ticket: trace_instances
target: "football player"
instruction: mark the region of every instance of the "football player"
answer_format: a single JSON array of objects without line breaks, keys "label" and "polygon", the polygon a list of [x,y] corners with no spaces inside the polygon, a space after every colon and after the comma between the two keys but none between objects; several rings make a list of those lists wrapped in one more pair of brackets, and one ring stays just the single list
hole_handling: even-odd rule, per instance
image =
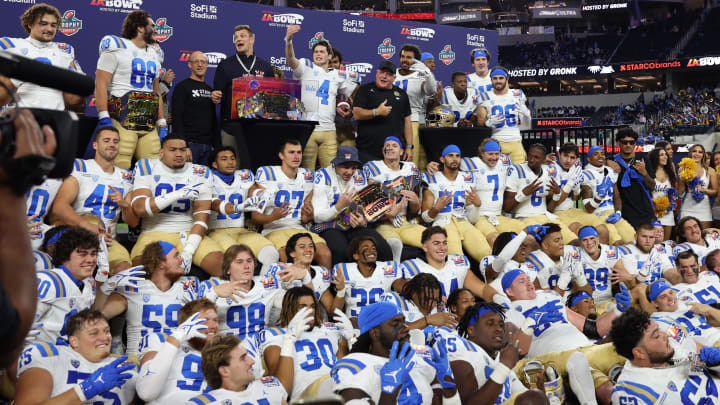
[{"label": "football player", "polygon": [[482,232],[468,221],[466,213],[468,206],[480,207],[482,203],[475,189],[476,182],[472,172],[463,172],[459,170],[461,159],[461,155],[459,147],[455,145],[448,145],[442,150],[440,160],[442,164],[442,170],[432,174],[427,173],[422,176],[429,186],[423,191],[422,212],[422,217],[424,221],[435,226],[443,227],[446,231],[448,236],[448,252],[453,255],[461,255],[464,249],[473,258],[478,261],[491,253],[491,249]]},{"label": "football player", "polygon": [[590,287],[593,300],[600,308],[600,313],[604,312],[604,308],[612,299],[612,292],[610,275],[614,270],[616,264],[623,254],[622,250],[615,248],[616,247],[600,243],[600,238],[598,233],[594,227],[590,226],[585,226],[579,230],[579,237],[581,245],[581,264],[586,278]]},{"label": "football player", "polygon": [[420,170],[424,169],[427,163],[427,155],[419,139],[419,125],[425,113],[424,104],[425,98],[435,96],[437,84],[434,75],[430,69],[420,61],[421,57],[420,49],[416,45],[408,44],[404,44],[400,51],[400,67],[396,72],[396,76],[394,85],[400,88],[407,93],[410,104],[413,140],[413,145],[416,145],[417,151],[413,156],[413,161]]},{"label": "football player", "polygon": [[677,268],[682,278],[682,283],[673,284],[673,288],[677,290],[677,294],[681,301],[686,302],[699,302],[705,304],[711,304],[720,303],[720,280],[714,271],[704,271],[700,274],[700,269],[696,254],[692,250],[679,253],[677,257]]},{"label": "football player", "polygon": [[85,309],[68,317],[65,327],[69,337],[69,345],[57,345],[47,342],[34,343],[23,351],[18,364],[18,380],[15,393],[15,400],[19,403],[36,403],[53,402],[69,404],[85,403],[90,404],[127,405],[133,403],[138,372],[136,365],[127,361],[127,356],[116,358],[110,355],[111,337],[109,324],[99,311]]},{"label": "football player", "polygon": [[413,330],[417,329],[423,330],[429,326],[442,327],[453,329],[457,326],[458,315],[444,311],[442,286],[436,277],[429,273],[419,273],[405,283],[402,288],[400,293],[392,292],[383,293],[380,300],[384,302],[390,302],[397,306],[405,318],[409,329]]},{"label": "football player", "polygon": [[540,249],[528,254],[526,261],[527,267],[537,272],[537,279],[533,282],[536,288],[555,291],[562,295],[571,288],[575,290],[582,289],[589,293],[593,292],[587,280],[580,261],[580,251],[577,247],[563,244],[560,228],[557,224],[547,223],[547,224],[528,227],[528,233],[535,238],[540,245]]},{"label": "football player", "polygon": [[474,72],[467,75],[467,80],[468,86],[476,89],[480,92],[489,92],[493,89],[493,85],[489,70],[489,64],[491,60],[491,54],[484,48],[476,48],[470,51],[470,61]]},{"label": "football player", "polygon": [[208,274],[216,276],[221,274],[222,251],[215,241],[205,236],[208,226],[212,196],[212,182],[209,168],[186,161],[187,144],[186,140],[176,135],[169,135],[162,140],[161,159],[144,159],[137,162],[133,173],[134,181],[131,203],[133,210],[138,217],[142,217],[142,232],[130,253],[134,265],[138,265],[145,246],[153,242],[162,241],[170,242],[180,250],[185,272],[189,272],[192,262]]},{"label": "football player", "polygon": [[518,234],[507,232],[501,233],[496,240],[493,246],[493,254],[484,258],[480,263],[480,269],[489,285],[498,292],[498,294],[503,295],[501,283],[502,276],[508,271],[518,269],[524,271],[530,278],[531,282],[535,282],[538,274],[534,266],[529,266],[527,260],[527,255],[537,247],[537,242],[534,236],[528,235],[524,230]]},{"label": "football player", "polygon": [[[673,255],[676,256],[683,251],[692,250],[698,255],[698,262],[703,263],[707,252],[720,248],[720,235],[714,233],[707,235],[703,235],[703,227],[700,221],[696,217],[687,216],[679,220],[677,227],[677,232],[679,236],[680,243],[673,248]],[[661,243],[661,241],[656,241],[656,243]]]},{"label": "football player", "polygon": [[[418,224],[409,222],[407,217],[419,214],[420,208],[420,201],[419,196],[416,192],[409,190],[401,191],[402,196],[386,214],[381,223],[376,228],[378,232],[389,244],[393,253],[393,261],[400,262],[402,255],[403,244],[418,247],[422,246],[421,237],[424,227]],[[383,151],[383,160],[369,161],[362,167],[368,183],[381,184],[406,176],[419,176],[419,171],[414,163],[401,161],[403,150],[401,140],[395,136],[389,136],[384,140]]]},{"label": "football player", "polygon": [[256,232],[252,232],[245,227],[245,211],[257,210],[255,201],[249,198],[248,192],[254,183],[254,177],[252,171],[245,169],[237,169],[236,150],[230,146],[223,146],[215,150],[211,159],[214,189],[212,207],[214,211],[210,217],[209,227],[211,232],[208,236],[217,243],[223,251],[237,244],[244,244],[251,247],[265,270],[271,264],[279,261],[279,254],[271,242]]},{"label": "football player", "polygon": [[293,70],[293,78],[301,80],[303,90],[301,96],[302,101],[308,113],[308,120],[315,120],[319,122],[307,142],[302,159],[302,167],[312,171],[316,166],[318,160],[320,167],[328,167],[335,156],[338,145],[336,137],[335,118],[336,113],[345,118],[351,115],[351,109],[337,108],[336,99],[339,93],[350,99],[357,86],[357,77],[349,72],[329,68],[330,59],[333,55],[329,41],[321,40],[312,45],[312,61],[302,58],[297,60],[292,41],[294,35],[302,28],[298,25],[288,25],[285,37],[285,52],[287,63]]},{"label": "football player", "polygon": [[[50,219],[67,225],[80,226],[105,237],[108,247],[110,271],[113,274],[131,267],[130,255],[122,245],[114,241],[116,234],[116,226],[122,213],[123,221],[133,228],[140,222],[130,206],[128,197],[132,187],[132,176],[129,171],[121,169],[114,165],[120,140],[118,131],[113,127],[98,128],[93,146],[96,152],[94,159],[82,160],[76,158],[73,171],[64,181],[57,195],[50,211]],[[100,225],[89,222],[84,214],[91,214],[103,221]]]},{"label": "football player", "polygon": [[[68,44],[53,41],[62,24],[62,19],[58,9],[45,3],[38,3],[26,10],[20,18],[22,27],[30,35],[26,38],[14,38],[4,37],[0,38],[0,51],[4,51],[29,58],[58,67],[83,73],[81,68],[75,57],[75,48]],[[3,75],[0,79],[9,89],[17,94],[17,104],[21,107],[61,110],[69,109],[79,111],[84,110],[84,97],[79,96],[15,79],[7,79]]]},{"label": "football player", "polygon": [[[634,287],[638,284],[648,284],[663,277],[674,284],[681,281],[681,277],[675,268],[662,245],[655,245],[655,230],[651,224],[641,224],[636,231],[636,243],[617,248],[623,253],[620,261],[616,263],[615,270],[609,277],[614,281],[619,280],[627,283],[628,287]],[[644,287],[641,291],[633,289],[644,294]]]},{"label": "football player", "polygon": [[116,165],[124,169],[130,169],[133,157],[139,159],[159,157],[160,141],[167,133],[167,127],[159,84],[159,74],[162,62],[159,53],[150,46],[156,43],[154,22],[150,14],[142,10],[135,10],[124,18],[121,37],[109,34],[102,38],[99,46],[100,56],[97,62],[95,95],[100,127],[113,126],[120,132],[120,142]]},{"label": "football player", "polygon": [[[287,261],[288,256],[285,250],[285,246],[289,238],[295,234],[305,232],[304,224],[313,221],[314,209],[312,204],[313,172],[300,166],[303,154],[301,143],[294,139],[288,139],[281,145],[278,156],[282,163],[278,166],[263,166],[258,169],[255,179],[256,183],[248,192],[252,197],[259,190],[264,189],[268,201],[263,212],[252,211],[251,217],[256,224],[263,225],[262,235],[272,242],[279,252],[281,261]],[[316,248],[315,257],[317,264],[327,268],[332,268],[332,258],[330,250],[324,240],[318,234],[310,233]]]},{"label": "football player", "polygon": [[455,127],[472,127],[476,121],[478,106],[487,96],[485,92],[479,92],[474,88],[468,88],[468,83],[467,76],[462,72],[456,72],[452,74],[452,86],[445,87],[440,95],[439,102],[442,106],[453,112],[455,118],[453,125]]},{"label": "football player", "polygon": [[257,379],[252,373],[252,367],[255,361],[237,336],[218,336],[205,345],[202,352],[202,370],[204,377],[212,391],[190,398],[186,405],[230,404],[235,400],[242,399],[245,403],[249,401],[260,403],[286,404],[287,392],[290,387],[283,384],[277,378],[270,376]]},{"label": "football player", "polygon": [[478,111],[478,125],[492,128],[492,138],[499,142],[503,153],[509,156],[512,162],[518,164],[524,162],[527,156],[521,141],[519,125],[524,121],[531,121],[531,113],[526,104],[526,98],[521,89],[509,89],[507,69],[496,65],[489,74],[492,80],[492,91],[487,92],[487,99],[483,100]]},{"label": "football player", "polygon": [[48,178],[40,185],[32,187],[26,194],[26,201],[28,224],[30,228],[30,232],[31,244],[34,249],[39,250],[45,237],[46,232],[50,230],[52,226],[45,223],[45,218],[49,212],[60,188],[64,180],[58,179]]},{"label": "football player", "polygon": [[179,326],[169,335],[161,333],[149,334],[140,350],[141,370],[136,388],[138,396],[147,403],[155,405],[184,403],[200,393],[207,391],[207,385],[201,369],[201,351],[207,342],[217,335],[218,329],[217,315],[214,304],[207,299],[201,298],[185,304],[179,311]]}]

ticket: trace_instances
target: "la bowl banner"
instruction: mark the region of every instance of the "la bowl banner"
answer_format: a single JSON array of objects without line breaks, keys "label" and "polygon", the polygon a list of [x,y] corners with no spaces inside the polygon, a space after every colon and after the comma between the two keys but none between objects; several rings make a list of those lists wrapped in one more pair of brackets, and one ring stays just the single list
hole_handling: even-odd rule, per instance
[{"label": "la bowl banner", "polygon": [[[301,29],[294,37],[295,57],[312,59],[311,46],[319,40],[326,40],[343,54],[343,67],[364,83],[374,81],[376,67],[382,60],[390,60],[399,66],[400,50],[404,44],[413,44],[438,57],[435,75],[438,80],[449,83],[453,71],[472,71],[467,57],[473,48],[484,45],[493,56],[498,52],[498,37],[496,31],[388,19],[339,13],[280,7],[225,0],[51,0],[47,2],[60,9],[64,27],[56,37],[57,41],[73,45],[79,63],[89,75],[94,76],[100,40],[107,34],[120,35],[124,18],[130,12],[140,9],[148,11],[155,20],[158,40],[166,56],[162,68],[174,70],[177,82],[190,76],[187,62],[192,51],[206,52],[210,63],[205,81],[211,86],[217,65],[222,59],[235,57],[235,51],[232,39],[234,27],[243,24],[251,27],[255,35],[254,53],[283,71],[287,77],[291,77],[291,70],[286,61],[284,38],[288,25],[300,25]],[[0,16],[1,36],[27,38],[18,18],[31,4],[4,0]],[[88,115],[96,115],[93,107],[87,110]]]}]

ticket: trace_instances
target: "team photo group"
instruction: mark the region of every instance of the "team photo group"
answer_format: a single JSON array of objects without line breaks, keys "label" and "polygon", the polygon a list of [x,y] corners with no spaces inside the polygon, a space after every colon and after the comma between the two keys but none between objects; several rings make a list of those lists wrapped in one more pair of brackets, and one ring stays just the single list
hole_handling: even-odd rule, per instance
[{"label": "team photo group", "polygon": [[[353,53],[320,39],[309,49],[293,45],[305,28],[289,24],[283,40],[289,75],[256,54],[254,28],[238,24],[231,34],[236,51],[218,64],[211,84],[206,78],[209,57],[201,51],[190,52],[185,71],[166,70],[153,16],[142,9],[127,13],[121,26],[108,26],[96,49],[79,49],[55,39],[64,19],[53,5],[38,2],[17,18],[28,37],[0,37],[0,52],[20,55],[94,77],[97,124],[89,147],[93,158],[75,158],[71,175],[18,191],[7,164],[0,171],[0,194],[24,207],[20,246],[31,245],[35,266],[37,301],[30,329],[1,373],[0,397],[18,404],[283,404],[287,403],[408,404],[720,404],[720,230],[712,217],[719,183],[702,144],[693,145],[680,161],[667,141],[636,155],[639,134],[629,127],[619,128],[611,145],[524,144],[520,127],[533,117],[523,90],[512,88],[508,72],[485,47],[457,57],[469,72],[454,72],[447,87],[435,78],[435,57],[414,44],[403,45],[395,58],[378,61],[362,85],[356,73],[344,70],[342,55]],[[226,128],[233,111],[233,79],[245,76],[285,77],[302,82],[307,120],[318,122],[307,142],[289,137],[276,149],[279,164],[249,169],[239,156],[243,143]],[[55,136],[24,108],[84,111],[86,98],[0,75],[0,101],[15,117],[16,154],[52,154]],[[462,127],[487,135],[473,153],[463,154],[461,145],[445,144],[437,150],[425,150],[420,141],[420,129]],[[80,66],[75,54],[96,54],[97,66]]]}]

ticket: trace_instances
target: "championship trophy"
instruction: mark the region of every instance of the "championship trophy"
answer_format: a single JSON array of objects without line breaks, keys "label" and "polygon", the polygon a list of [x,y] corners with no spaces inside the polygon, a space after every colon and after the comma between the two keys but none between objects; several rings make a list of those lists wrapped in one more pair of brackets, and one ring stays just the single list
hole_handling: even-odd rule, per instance
[{"label": "championship trophy", "polygon": [[299,80],[245,76],[233,80],[232,89],[232,108],[231,115],[232,119],[241,118],[257,118],[281,120],[301,120],[305,118],[305,109],[301,101],[301,84]]}]

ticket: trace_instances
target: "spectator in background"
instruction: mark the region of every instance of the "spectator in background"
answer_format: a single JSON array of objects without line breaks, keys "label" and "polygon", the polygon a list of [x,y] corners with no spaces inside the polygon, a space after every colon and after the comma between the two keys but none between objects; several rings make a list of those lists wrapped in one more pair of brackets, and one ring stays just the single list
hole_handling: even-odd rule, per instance
[{"label": "spectator in background", "polygon": [[[680,175],[679,186],[679,192],[684,195],[682,201],[679,218],[690,216],[697,218],[701,223],[703,228],[709,228],[712,224],[712,218],[710,198],[717,196],[718,191],[718,181],[714,168],[706,166],[705,153],[705,148],[700,144],[696,144],[691,147],[687,156],[696,161],[695,177],[691,180],[687,181]],[[678,169],[682,172],[682,168]]]},{"label": "spectator in background", "polygon": [[203,52],[195,51],[190,56],[188,66],[191,71],[191,76],[177,84],[172,97],[172,101],[173,133],[183,136],[187,141],[193,157],[193,163],[207,165],[213,147],[220,144],[215,105],[211,99],[212,89],[205,81],[205,76],[208,66],[208,61]]},{"label": "spectator in background", "polygon": [[655,213],[664,230],[664,240],[669,240],[671,236],[672,230],[675,224],[674,213],[670,199],[674,198],[675,193],[669,191],[672,189],[677,190],[677,186],[676,175],[665,149],[656,148],[649,153],[648,158],[650,165],[653,169],[650,170],[652,176],[655,180],[655,187],[652,192],[654,201],[662,197],[668,198],[668,208],[662,213],[658,211],[658,203],[655,202],[656,211]]},{"label": "spectator in background", "polygon": [[[332,50],[332,56],[329,63],[328,67],[331,68],[340,70],[342,66],[342,54],[338,49],[333,47]],[[344,66],[343,69],[344,71]]]}]

